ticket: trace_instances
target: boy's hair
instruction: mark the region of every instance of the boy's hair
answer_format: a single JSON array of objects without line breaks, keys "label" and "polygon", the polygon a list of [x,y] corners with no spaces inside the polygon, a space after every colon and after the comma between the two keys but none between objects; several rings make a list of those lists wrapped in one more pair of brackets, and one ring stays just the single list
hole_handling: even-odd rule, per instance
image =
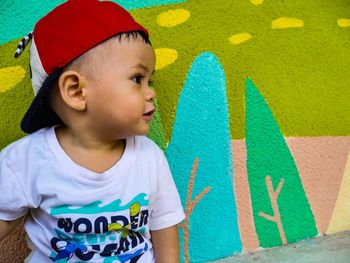
[{"label": "boy's hair", "polygon": [[64,71],[72,69],[74,70],[78,70],[85,66],[90,66],[93,60],[93,59],[96,55],[96,50],[103,48],[105,44],[110,42],[113,41],[119,41],[119,42],[123,39],[131,39],[135,40],[137,37],[141,37],[146,44],[150,44],[151,46],[151,43],[147,35],[143,34],[145,33],[141,31],[132,31],[128,32],[124,32],[116,35],[104,41],[93,48],[84,53],[65,66],[61,71],[61,73]]},{"label": "boy's hair", "polygon": [[[127,11],[117,4],[109,1],[89,0],[70,0],[58,6],[45,16],[35,25],[32,43],[30,49],[30,57],[31,75],[35,96],[33,101],[21,122],[21,129],[25,132],[32,133],[42,128],[60,124],[63,124],[50,106],[49,99],[50,89],[57,80],[65,67],[74,65],[75,62],[79,67],[79,60],[84,61],[84,53],[105,41],[113,37],[121,38],[125,36],[129,38],[140,35],[146,43],[150,43],[147,30],[135,21]],[[78,58],[83,56],[83,60]]]}]

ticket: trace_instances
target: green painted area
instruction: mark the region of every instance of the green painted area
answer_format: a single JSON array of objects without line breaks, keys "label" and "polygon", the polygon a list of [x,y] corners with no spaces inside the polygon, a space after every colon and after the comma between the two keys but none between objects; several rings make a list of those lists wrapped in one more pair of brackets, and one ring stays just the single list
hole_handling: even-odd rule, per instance
[{"label": "green painted area", "polygon": [[165,150],[167,145],[165,141],[164,132],[158,108],[158,104],[156,100],[155,104],[156,108],[157,109],[155,113],[152,121],[150,125],[149,131],[147,135],[147,136],[155,142],[156,142],[159,147],[164,150]]},{"label": "green painted area", "polygon": [[25,78],[14,87],[6,92],[0,94],[0,149],[4,148],[8,144],[24,136],[24,134],[19,128],[21,120],[32,99],[33,95],[32,87],[30,82],[29,69],[29,58],[27,50],[20,58],[14,59],[13,55],[19,40],[16,40],[0,46],[0,68],[10,67],[20,65],[26,70]]},{"label": "green painted area", "polygon": [[287,145],[271,111],[265,101],[252,82],[248,78],[247,82],[246,105],[246,128],[247,164],[248,178],[252,203],[253,213],[257,233],[261,247],[270,247],[282,244],[281,235],[275,222],[266,219],[258,214],[261,212],[271,216],[275,215],[272,209],[272,203],[268,193],[265,181],[266,176],[270,176],[272,181],[273,188],[274,192],[281,180],[285,180],[277,199],[278,208],[281,218],[282,225],[286,238],[289,243],[315,236],[318,234],[312,212],[304,191],[296,165]]},{"label": "green painted area", "polygon": [[[191,62],[203,51],[210,51],[220,58],[226,73],[231,135],[235,139],[245,137],[245,111],[244,107],[245,87],[245,77],[251,77],[259,87],[264,97],[268,102],[281,129],[284,136],[333,136],[350,135],[350,62],[350,28],[341,28],[336,24],[339,18],[350,18],[350,13],[347,2],[343,0],[327,1],[312,0],[308,1],[265,1],[259,6],[252,5],[249,0],[231,1],[220,0],[214,1],[205,0],[201,1],[190,1],[181,4],[136,10],[131,13],[150,30],[152,43],[155,48],[170,48],[178,50],[179,56],[176,62],[156,73],[155,81],[166,140],[170,138],[173,125],[175,108]],[[172,28],[164,28],[156,24],[156,18],[161,12],[182,7],[190,11],[191,17],[187,22]],[[304,20],[304,28],[271,30],[271,22],[278,17],[293,17]],[[252,33],[252,39],[239,45],[231,45],[227,39],[232,35],[244,32]]]}]

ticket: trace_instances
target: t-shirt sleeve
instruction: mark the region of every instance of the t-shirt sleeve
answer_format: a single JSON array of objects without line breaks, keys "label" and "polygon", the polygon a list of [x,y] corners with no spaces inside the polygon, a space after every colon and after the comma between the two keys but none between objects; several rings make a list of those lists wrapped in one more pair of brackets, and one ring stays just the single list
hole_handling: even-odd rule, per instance
[{"label": "t-shirt sleeve", "polygon": [[26,214],[28,210],[28,202],[26,197],[22,186],[19,181],[17,176],[12,170],[7,163],[0,154],[0,220],[4,220],[9,221],[17,219]]},{"label": "t-shirt sleeve", "polygon": [[150,216],[150,230],[158,230],[166,228],[177,224],[181,222],[185,217],[185,216],[178,192],[173,179],[168,163],[166,159],[163,154],[158,173],[158,180],[157,189],[154,200],[152,206],[152,210]]}]

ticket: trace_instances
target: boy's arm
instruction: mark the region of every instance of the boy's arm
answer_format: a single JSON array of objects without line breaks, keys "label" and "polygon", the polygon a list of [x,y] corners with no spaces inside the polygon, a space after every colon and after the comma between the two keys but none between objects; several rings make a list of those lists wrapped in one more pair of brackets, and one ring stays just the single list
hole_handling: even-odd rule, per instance
[{"label": "boy's arm", "polygon": [[179,247],[178,225],[173,226],[160,230],[151,231],[152,241],[154,248],[155,253],[156,263],[180,263]]},{"label": "boy's arm", "polygon": [[5,238],[5,236],[11,232],[21,221],[23,218],[22,216],[21,218],[11,221],[6,221],[0,220],[0,241]]}]

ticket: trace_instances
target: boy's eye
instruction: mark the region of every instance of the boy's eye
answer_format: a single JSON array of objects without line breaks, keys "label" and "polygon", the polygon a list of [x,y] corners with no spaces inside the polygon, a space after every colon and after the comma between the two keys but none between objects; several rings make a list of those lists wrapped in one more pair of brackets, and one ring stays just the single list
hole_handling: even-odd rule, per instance
[{"label": "boy's eye", "polygon": [[140,84],[141,84],[142,76],[135,76],[133,77],[132,78],[132,79],[135,83]]}]

